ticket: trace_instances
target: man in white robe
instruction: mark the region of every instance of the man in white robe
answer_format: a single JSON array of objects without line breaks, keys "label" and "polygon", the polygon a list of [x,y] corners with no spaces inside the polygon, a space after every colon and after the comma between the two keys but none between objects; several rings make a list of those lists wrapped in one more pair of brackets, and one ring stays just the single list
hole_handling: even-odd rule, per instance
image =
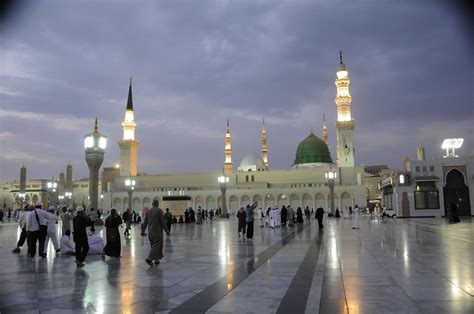
[{"label": "man in white robe", "polygon": [[75,255],[75,244],[71,241],[70,236],[71,231],[70,230],[66,230],[65,234],[61,237],[60,242],[60,251],[62,255]]},{"label": "man in white robe", "polygon": [[352,228],[353,229],[360,229],[360,210],[357,204],[354,209],[355,214],[354,219],[354,224]]}]

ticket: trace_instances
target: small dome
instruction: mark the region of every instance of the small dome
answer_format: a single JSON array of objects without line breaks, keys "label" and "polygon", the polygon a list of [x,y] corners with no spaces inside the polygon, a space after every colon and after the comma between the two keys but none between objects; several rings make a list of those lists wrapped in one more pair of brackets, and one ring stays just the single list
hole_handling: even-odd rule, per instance
[{"label": "small dome", "polygon": [[238,171],[260,171],[267,170],[267,168],[262,158],[254,152],[253,151],[243,158],[238,169]]},{"label": "small dome", "polygon": [[333,163],[330,154],[328,146],[324,141],[311,132],[304,140],[300,142],[297,148],[296,156],[293,167],[294,166],[306,164],[327,163]]},{"label": "small dome", "polygon": [[344,63],[340,63],[338,66],[338,70],[336,71],[347,71],[346,67]]}]

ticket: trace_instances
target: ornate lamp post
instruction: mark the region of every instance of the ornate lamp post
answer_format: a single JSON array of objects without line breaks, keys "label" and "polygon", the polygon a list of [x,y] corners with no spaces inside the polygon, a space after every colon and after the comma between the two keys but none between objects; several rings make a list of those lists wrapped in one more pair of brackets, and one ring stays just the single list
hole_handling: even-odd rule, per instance
[{"label": "ornate lamp post", "polygon": [[85,158],[90,171],[89,182],[89,191],[90,207],[96,209],[98,205],[98,186],[99,170],[101,165],[103,161],[105,150],[107,143],[107,137],[103,135],[98,132],[98,123],[96,118],[95,120],[94,131],[84,137]]},{"label": "ornate lamp post", "polygon": [[20,209],[23,209],[23,206],[26,195],[26,193],[21,193],[20,191],[17,196],[20,201]]},{"label": "ornate lamp post", "polygon": [[72,192],[65,192],[65,198],[67,198],[67,204],[69,208],[70,205],[70,201],[72,197]]},{"label": "ornate lamp post", "polygon": [[53,176],[52,179],[50,182],[47,182],[47,188],[49,193],[48,206],[49,207],[54,200],[53,199],[55,191],[56,193],[57,187],[57,181],[56,183]]},{"label": "ornate lamp post", "polygon": [[132,200],[133,192],[135,188],[136,181],[130,178],[129,178],[125,180],[125,186],[127,190],[128,196],[128,207],[132,212],[132,206],[133,204]]},{"label": "ornate lamp post", "polygon": [[325,172],[325,177],[327,181],[327,185],[329,186],[330,192],[330,208],[329,213],[333,214],[334,212],[335,205],[334,204],[334,191],[335,181],[337,177],[337,173],[336,171],[332,171],[332,168],[329,168],[331,169],[327,172]]},{"label": "ornate lamp post", "polygon": [[222,201],[221,208],[221,217],[224,218],[228,218],[228,216],[226,204],[226,191],[227,185],[229,181],[229,177],[223,175],[218,177],[218,181],[221,192],[221,197]]}]

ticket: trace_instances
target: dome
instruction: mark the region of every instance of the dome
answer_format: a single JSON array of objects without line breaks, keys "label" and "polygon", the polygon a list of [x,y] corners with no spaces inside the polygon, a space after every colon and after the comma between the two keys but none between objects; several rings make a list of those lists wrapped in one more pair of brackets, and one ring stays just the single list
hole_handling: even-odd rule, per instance
[{"label": "dome", "polygon": [[260,171],[267,170],[267,168],[262,158],[254,152],[253,151],[243,158],[238,168],[238,171]]},{"label": "dome", "polygon": [[330,154],[328,146],[324,141],[311,132],[304,140],[300,142],[297,148],[296,157],[295,156],[294,166],[302,165],[306,164],[329,163],[333,163]]}]

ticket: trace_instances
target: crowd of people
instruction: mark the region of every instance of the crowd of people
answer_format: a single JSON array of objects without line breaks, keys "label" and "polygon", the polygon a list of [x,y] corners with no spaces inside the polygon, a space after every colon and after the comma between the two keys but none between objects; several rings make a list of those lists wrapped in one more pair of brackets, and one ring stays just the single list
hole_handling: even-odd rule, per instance
[{"label": "crowd of people", "polygon": [[[21,229],[20,237],[12,253],[19,254],[26,241],[27,247],[27,255],[33,259],[37,255],[43,258],[47,257],[48,245],[50,241],[56,254],[75,256],[75,262],[78,267],[83,267],[87,255],[94,254],[100,254],[104,260],[106,256],[121,258],[121,240],[119,228],[124,222],[126,226],[124,236],[130,236],[131,223],[142,221],[135,218],[128,208],[121,217],[113,207],[105,217],[106,244],[100,235],[95,234],[95,227],[101,217],[101,213],[91,208],[87,214],[83,206],[77,206],[74,210],[63,206],[59,212],[54,206],[49,206],[47,211],[42,208],[40,201],[34,206],[26,206],[18,212],[18,222]],[[154,260],[156,265],[162,257],[163,240],[162,235],[163,231],[170,235],[171,217],[169,209],[165,215],[158,207],[158,201],[154,201],[151,209],[144,209],[143,216],[142,235],[146,235],[147,229],[151,247],[150,255],[146,261],[149,265],[149,260]],[[61,220],[61,237],[59,242],[57,236],[57,225]]]},{"label": "crowd of people", "polygon": [[[107,212],[103,221],[101,211],[91,208],[87,213],[83,206],[77,206],[74,210],[63,206],[59,211],[52,205],[46,211],[39,202],[33,207],[27,206],[17,214],[18,222],[21,229],[21,234],[13,253],[19,253],[26,241],[28,249],[27,255],[34,258],[36,254],[43,258],[47,257],[47,249],[50,241],[56,254],[75,256],[75,261],[78,267],[83,267],[87,254],[100,254],[104,260],[107,256],[117,258],[121,257],[121,236],[119,229],[125,223],[124,237],[130,237],[131,223],[141,223],[141,236],[148,234],[151,250],[145,262],[151,266],[158,264],[163,257],[163,232],[170,236],[172,224],[177,223],[192,223],[201,224],[205,219],[210,221],[222,215],[221,209],[209,210],[198,207],[196,212],[189,206],[178,220],[167,207],[164,213],[158,206],[159,202],[154,200],[151,208],[144,208],[139,214],[129,209],[125,210],[121,216],[114,207]],[[312,216],[316,219],[320,230],[324,229],[323,220],[325,212],[323,208],[317,208],[315,212],[307,207],[303,209],[299,207],[295,210],[290,206],[260,208],[255,212],[259,202],[255,202],[239,209],[236,215],[238,222],[238,235],[252,240],[254,232],[254,223],[257,219],[261,228],[277,229],[283,227],[293,227],[297,224],[311,224]],[[360,229],[360,210],[356,204],[354,209],[343,210],[345,218],[354,212],[354,222],[353,229]],[[94,234],[95,226],[103,223],[105,230],[105,241],[98,235]],[[57,236],[57,224],[61,222],[61,237],[59,242]],[[340,218],[339,208],[335,210],[334,218]]]}]

